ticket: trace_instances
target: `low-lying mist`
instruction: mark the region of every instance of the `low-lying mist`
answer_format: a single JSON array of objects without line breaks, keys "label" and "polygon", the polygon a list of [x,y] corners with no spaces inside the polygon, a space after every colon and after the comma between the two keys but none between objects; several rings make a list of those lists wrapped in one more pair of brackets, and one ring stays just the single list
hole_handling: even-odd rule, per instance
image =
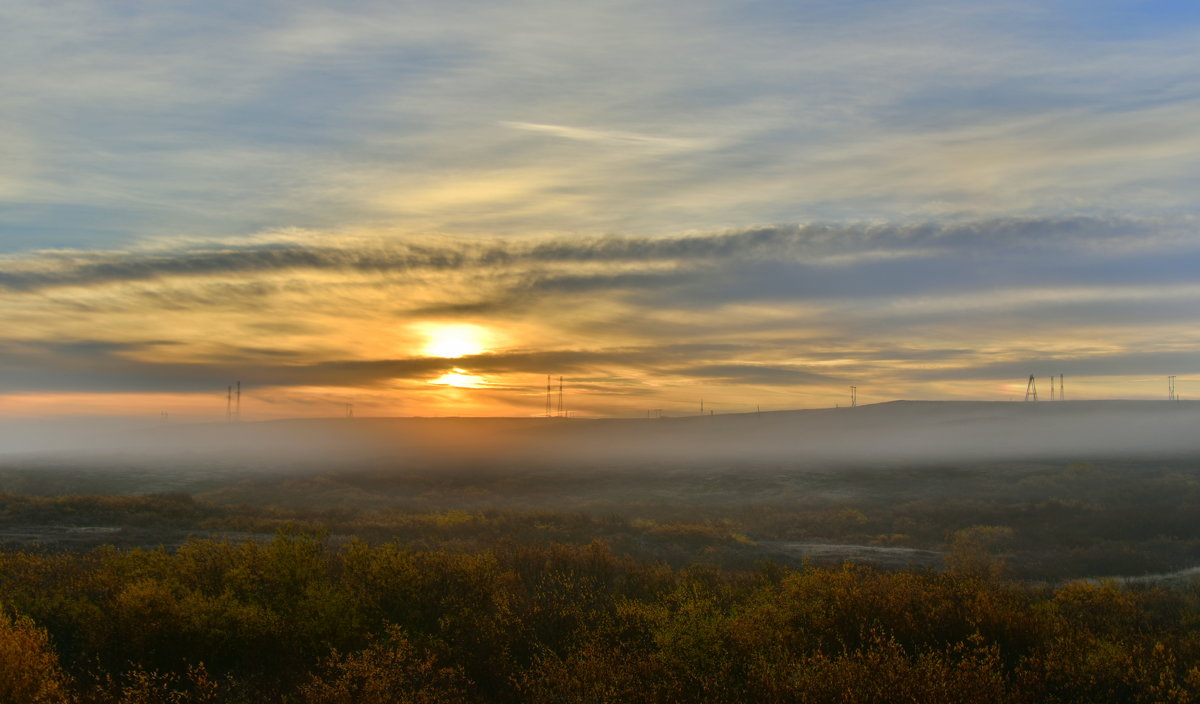
[{"label": "low-lying mist", "polygon": [[7,457],[69,458],[71,464],[152,463],[159,471],[217,464],[278,469],[380,467],[434,470],[444,468],[482,470],[527,467],[598,470],[643,469],[652,466],[693,467],[804,467],[1063,458],[1155,457],[1200,454],[1200,402],[1086,401],[1041,403],[900,401],[852,408],[632,420],[539,418],[379,418],[286,420],[262,422],[136,426],[127,421],[28,422],[0,428]]},{"label": "low-lying mist", "polygon": [[327,419],[137,427],[76,422],[27,433],[0,460],[0,543],[15,548],[81,549],[101,544],[135,547],[180,544],[194,534],[263,541],[285,526],[299,525],[345,538],[488,550],[508,539],[522,543],[604,541],[620,552],[683,566],[697,560],[742,568],[764,559],[787,563],[855,561],[890,567],[938,567],[948,553],[983,540],[990,554],[1017,574],[1037,579],[1173,573],[1200,565],[1200,448],[1198,403],[1104,401],[1039,403],[898,402],[857,408],[639,420],[461,418]]}]

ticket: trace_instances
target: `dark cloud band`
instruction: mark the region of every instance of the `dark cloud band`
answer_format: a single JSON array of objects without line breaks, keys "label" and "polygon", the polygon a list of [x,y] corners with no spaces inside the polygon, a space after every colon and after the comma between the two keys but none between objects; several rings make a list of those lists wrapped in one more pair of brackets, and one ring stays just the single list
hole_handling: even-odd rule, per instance
[{"label": "dark cloud band", "polygon": [[[288,271],[330,271],[395,275],[413,271],[521,268],[573,263],[720,263],[735,259],[768,261],[793,260],[823,266],[836,266],[839,258],[854,258],[881,252],[902,254],[934,249],[967,252],[974,257],[1007,252],[1069,251],[1111,244],[1130,249],[1185,230],[1186,223],[1138,219],[1106,219],[1081,217],[1064,219],[998,219],[945,224],[925,223],[902,225],[787,225],[753,228],[712,234],[654,238],[642,237],[561,238],[549,241],[446,241],[414,243],[391,241],[373,246],[339,248],[301,243],[183,250],[171,253],[101,252],[45,252],[7,260],[0,268],[0,287],[12,291],[32,291],[50,288],[197,276],[239,276]],[[572,286],[571,280],[546,285]]]}]

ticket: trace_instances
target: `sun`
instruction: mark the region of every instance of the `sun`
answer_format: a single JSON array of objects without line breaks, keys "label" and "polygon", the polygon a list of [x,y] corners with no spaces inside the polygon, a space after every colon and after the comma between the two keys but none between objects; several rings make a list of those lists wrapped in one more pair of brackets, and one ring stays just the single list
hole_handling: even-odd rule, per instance
[{"label": "sun", "polygon": [[482,377],[468,373],[465,369],[455,368],[452,371],[444,374],[438,378],[430,381],[430,384],[453,386],[459,388],[478,388],[486,383]]},{"label": "sun", "polygon": [[468,324],[427,324],[419,326],[419,331],[427,340],[421,352],[426,356],[446,358],[455,358],[479,354],[485,351],[488,332],[479,326]]}]

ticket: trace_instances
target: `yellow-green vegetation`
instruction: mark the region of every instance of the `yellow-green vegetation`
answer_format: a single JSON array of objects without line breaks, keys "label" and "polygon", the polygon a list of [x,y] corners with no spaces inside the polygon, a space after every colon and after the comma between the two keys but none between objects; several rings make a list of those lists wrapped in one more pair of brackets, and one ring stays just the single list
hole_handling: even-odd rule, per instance
[{"label": "yellow-green vegetation", "polygon": [[68,682],[59,665],[58,657],[51,645],[45,630],[35,625],[30,618],[22,616],[14,617],[0,610],[0,701],[31,704],[52,704],[69,700]]},{"label": "yellow-green vegetation", "polygon": [[[266,473],[195,493],[120,494],[120,486],[85,471],[29,469],[0,477],[0,489],[42,486],[45,492],[0,494],[0,702],[150,703],[553,702],[1200,702],[1200,590],[1189,572],[1125,583],[1079,578],[1176,572],[1200,564],[1200,464],[1183,458],[1169,462],[1097,461],[968,466],[844,468],[834,471],[702,469],[620,473],[555,471],[458,472],[324,470],[310,477]],[[72,495],[58,489],[83,482],[101,495]],[[848,557],[877,565],[841,566]]]},{"label": "yellow-green vegetation", "polygon": [[941,572],[887,572],[858,567],[793,569],[770,563],[749,571],[697,565],[679,568],[617,554],[606,543],[504,542],[487,549],[415,549],[393,542],[374,544],[286,530],[268,541],[189,540],[176,549],[0,553],[0,701],[57,702],[656,702],[1187,702],[1200,700],[1200,594],[1194,590],[1130,589],[1111,583],[1068,583],[1054,588],[1004,580],[982,556],[1006,532],[982,526],[954,538],[965,555],[961,567]]}]

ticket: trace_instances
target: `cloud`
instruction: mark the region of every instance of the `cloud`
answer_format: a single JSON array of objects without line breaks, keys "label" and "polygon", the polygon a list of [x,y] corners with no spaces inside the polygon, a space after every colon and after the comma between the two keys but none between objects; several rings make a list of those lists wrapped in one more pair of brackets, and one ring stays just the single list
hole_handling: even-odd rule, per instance
[{"label": "cloud", "polygon": [[[0,294],[8,323],[0,359],[6,392],[191,392],[207,398],[238,378],[282,409],[293,395],[304,407],[365,394],[403,398],[408,412],[427,412],[434,399],[422,385],[454,366],[486,379],[489,393],[513,407],[534,402],[545,373],[568,376],[577,396],[573,407],[601,412],[608,398],[640,398],[658,407],[698,395],[732,409],[747,394],[777,407],[820,404],[849,383],[911,397],[947,393],[941,383],[968,384],[1026,376],[1026,369],[1115,377],[1141,373],[1188,373],[1200,339],[1179,330],[1196,328],[1195,284],[1147,284],[1155,269],[1103,286],[1083,282],[1131,249],[1116,237],[1068,272],[1030,266],[1061,247],[1070,250],[1071,234],[1053,235],[1034,227],[985,227],[882,229],[878,245],[892,251],[902,239],[924,253],[938,240],[937,254],[810,266],[804,252],[831,248],[802,227],[684,236],[669,242],[513,243],[509,248],[426,248],[427,260],[368,248],[344,248],[339,257],[251,256],[223,270],[225,260],[206,251],[156,252],[120,278],[114,268],[87,268],[87,258],[58,254],[23,264],[47,278],[66,262],[67,274]],[[495,350],[452,360],[417,356],[424,342],[408,330],[411,322],[435,326],[452,320],[484,326],[496,334]],[[985,261],[1002,255],[1016,265],[998,289],[994,278],[974,275],[969,263],[980,249],[969,241],[1010,231],[1019,233]],[[1147,263],[1168,263],[1175,254],[1156,245],[1141,253]],[[863,228],[847,232],[870,242]],[[1135,239],[1155,228],[1133,229]]]},{"label": "cloud", "polygon": [[[245,347],[230,347],[225,358],[191,363],[168,363],[143,360],[129,353],[143,353],[175,342],[121,343],[97,340],[77,340],[68,342],[8,343],[0,352],[0,368],[7,378],[6,391],[145,391],[169,387],[172,391],[220,391],[234,376],[252,382],[255,387],[377,387],[413,381],[423,382],[458,367],[490,377],[522,374],[525,380],[540,378],[549,368],[557,374],[584,375],[602,368],[684,381],[700,377],[727,383],[809,384],[832,381],[828,377],[794,368],[734,364],[689,366],[690,360],[725,354],[736,348],[726,345],[673,345],[582,350],[563,349],[476,354],[456,358],[414,357],[395,359],[332,359],[316,361],[288,351]],[[605,386],[610,392],[623,386],[610,375]]]},{"label": "cloud", "polygon": [[159,240],[151,246],[123,251],[49,251],[8,257],[0,268],[0,303],[8,322],[4,336],[14,344],[99,344],[89,354],[22,356],[19,366],[27,383],[54,377],[32,371],[60,366],[127,381],[143,364],[162,385],[208,383],[246,368],[266,383],[289,385],[378,385],[393,379],[419,379],[439,366],[417,358],[425,342],[416,328],[463,321],[495,332],[494,348],[459,365],[505,386],[505,375],[558,372],[670,379],[728,385],[835,385],[853,375],[882,379],[920,369],[966,369],[1013,362],[1040,349],[1077,357],[1085,341],[1102,335],[1122,355],[1196,317],[1194,273],[1200,255],[1190,219],[1060,217],[907,223],[778,225],[661,237],[536,237],[477,240],[439,236],[379,236],[311,231],[273,232],[252,243]]},{"label": "cloud", "polygon": [[11,4],[0,10],[8,29],[0,133],[9,148],[0,189],[7,252],[39,246],[120,249],[160,233],[235,237],[267,227],[402,227],[410,230],[514,236],[531,232],[663,234],[761,223],[870,218],[893,222],[931,217],[1062,216],[1080,212],[1179,213],[1192,208],[1196,169],[1196,17],[1173,8],[1132,36],[1111,10],[1024,2],[967,6],[937,2],[755,3],[663,2],[652,8],[619,1],[574,6],[543,0],[521,0],[498,6],[476,2],[391,6],[372,3],[222,6],[188,1],[129,12],[101,3]]},{"label": "cloud", "polygon": [[565,139],[597,143],[610,147],[626,147],[664,152],[687,151],[709,148],[717,145],[711,140],[656,136],[626,132],[592,129],[568,126],[507,121],[500,123],[510,128],[545,134]]},{"label": "cloud", "polygon": [[[1184,351],[1158,350],[1153,351],[1123,350],[1066,358],[1041,354],[1031,350],[1029,355],[1020,360],[973,366],[911,371],[903,375],[911,380],[921,381],[978,379],[1015,381],[1026,377],[1031,373],[1040,378],[1063,373],[1074,383],[1079,383],[1081,379],[1093,380],[1106,377],[1153,377],[1139,381],[1150,382],[1153,387],[1151,396],[1157,398],[1161,389],[1165,397],[1166,377],[1183,369],[1193,369],[1195,352],[1191,349]],[[1067,375],[1062,369],[1070,369]]]},{"label": "cloud", "polygon": [[[48,251],[8,257],[0,274],[0,287],[16,291],[181,277],[229,276],[294,271],[327,271],[372,274],[399,274],[416,271],[455,271],[595,263],[628,264],[647,268],[657,264],[724,265],[734,261],[767,262],[789,261],[816,269],[837,270],[844,267],[894,264],[897,260],[928,259],[946,255],[969,257],[1053,255],[1128,254],[1144,251],[1156,253],[1167,247],[1197,248],[1191,219],[1017,218],[945,223],[929,222],[900,225],[784,225],[669,237],[526,238],[514,240],[473,240],[421,237],[350,240],[339,246],[322,245],[318,234],[295,241],[206,248],[194,245],[175,251]],[[538,281],[541,288],[588,288],[590,275],[562,276],[556,271]],[[659,271],[620,271],[613,276],[627,278],[670,279],[671,270]],[[602,282],[608,271],[592,277]]]},{"label": "cloud", "polygon": [[764,365],[734,364],[714,364],[673,369],[680,376],[708,379],[731,384],[770,385],[799,385],[843,383],[845,379],[795,368]]},{"label": "cloud", "polygon": [[[513,410],[526,400],[523,376],[561,370],[591,381],[588,393],[662,397],[752,388],[757,399],[778,383],[812,404],[850,380],[912,382],[903,392],[967,393],[948,384],[976,380],[971,369],[1006,375],[1032,359],[1076,360],[1099,375],[1139,365],[1138,356],[1196,351],[1195,274],[1200,263],[1194,195],[1200,182],[1196,15],[1179,9],[1037,3],[830,2],[481,2],[216,5],[191,1],[130,10],[86,0],[0,6],[7,33],[0,137],[7,146],[0,184],[0,360],[7,382],[28,389],[208,389],[237,373],[276,385],[280,405],[314,384],[394,396],[389,385],[420,381],[441,362],[419,359],[415,325],[466,322],[496,330],[496,348],[470,361]],[[432,391],[405,387],[417,408]]]}]

